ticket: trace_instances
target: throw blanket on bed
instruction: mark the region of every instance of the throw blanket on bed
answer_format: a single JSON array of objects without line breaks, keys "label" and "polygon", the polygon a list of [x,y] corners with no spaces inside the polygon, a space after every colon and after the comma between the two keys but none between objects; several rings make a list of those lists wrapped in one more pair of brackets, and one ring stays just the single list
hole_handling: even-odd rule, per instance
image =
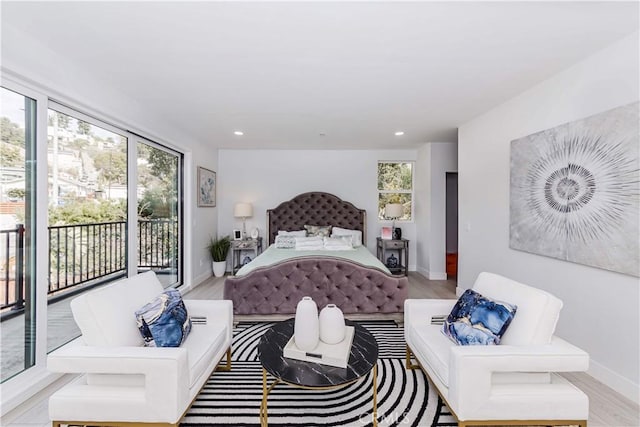
[{"label": "throw blanket on bed", "polygon": [[260,267],[268,266],[296,257],[333,257],[346,259],[366,266],[376,268],[388,274],[391,274],[387,267],[374,256],[367,248],[363,246],[347,251],[308,250],[279,249],[272,245],[252,261],[241,268],[236,274],[236,276],[242,276],[247,274],[253,270]]}]

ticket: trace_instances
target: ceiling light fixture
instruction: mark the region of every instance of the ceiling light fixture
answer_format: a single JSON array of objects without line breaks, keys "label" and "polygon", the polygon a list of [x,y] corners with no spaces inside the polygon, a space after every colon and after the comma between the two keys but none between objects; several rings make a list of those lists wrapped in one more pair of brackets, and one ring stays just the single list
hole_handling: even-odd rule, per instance
[{"label": "ceiling light fixture", "polygon": [[396,133],[395,131],[395,136],[400,136],[404,135],[404,132],[402,131],[397,131]]},{"label": "ceiling light fixture", "polygon": [[240,131],[234,131],[234,135],[239,136],[243,136],[244,134],[244,132]]}]

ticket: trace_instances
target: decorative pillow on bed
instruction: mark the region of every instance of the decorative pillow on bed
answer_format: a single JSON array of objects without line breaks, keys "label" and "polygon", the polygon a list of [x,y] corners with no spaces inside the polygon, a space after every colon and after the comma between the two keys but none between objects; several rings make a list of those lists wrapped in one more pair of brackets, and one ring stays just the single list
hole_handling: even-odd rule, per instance
[{"label": "decorative pillow on bed", "polygon": [[499,344],[502,336],[511,322],[517,310],[516,306],[506,303],[492,300],[468,288],[456,303],[443,325],[442,332],[459,345],[495,345]]},{"label": "decorative pillow on bed", "polygon": [[353,250],[352,240],[352,236],[342,236],[340,237],[324,237],[324,249],[329,250]]},{"label": "decorative pillow on bed", "polygon": [[358,247],[362,245],[362,231],[342,228],[338,227],[333,227],[331,237],[344,236],[352,236],[352,244],[354,248]]},{"label": "decorative pillow on bed", "polygon": [[275,247],[281,249],[294,249],[296,246],[296,236],[286,235],[278,235],[275,239]]},{"label": "decorative pillow on bed", "polygon": [[295,237],[296,242],[295,247],[296,250],[309,250],[307,251],[316,250],[323,250],[324,246],[323,237],[313,236],[311,237]]},{"label": "decorative pillow on bed", "polygon": [[280,236],[285,236],[302,237],[306,237],[307,235],[307,231],[305,230],[291,231],[279,230],[277,235]]},{"label": "decorative pillow on bed", "polygon": [[307,236],[312,237],[310,236],[329,237],[330,235],[332,226],[304,225],[304,227],[307,231]]},{"label": "decorative pillow on bed", "polygon": [[174,289],[170,289],[163,292],[151,302],[147,304],[135,312],[136,317],[139,329],[143,337],[146,346],[157,347],[177,347],[182,344],[190,332],[192,324],[179,291]]}]

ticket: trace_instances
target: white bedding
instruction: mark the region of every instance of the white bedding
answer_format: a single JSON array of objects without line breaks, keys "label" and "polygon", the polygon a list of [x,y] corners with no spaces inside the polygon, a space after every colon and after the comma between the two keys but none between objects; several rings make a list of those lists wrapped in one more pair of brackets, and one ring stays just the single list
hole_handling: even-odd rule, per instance
[{"label": "white bedding", "polygon": [[370,267],[376,268],[388,274],[391,274],[387,267],[374,256],[364,245],[347,251],[313,250],[312,251],[276,248],[275,245],[271,245],[261,254],[249,263],[242,267],[236,274],[236,276],[242,276],[247,274],[256,268],[273,265],[291,258],[304,257],[332,257],[345,259]]}]

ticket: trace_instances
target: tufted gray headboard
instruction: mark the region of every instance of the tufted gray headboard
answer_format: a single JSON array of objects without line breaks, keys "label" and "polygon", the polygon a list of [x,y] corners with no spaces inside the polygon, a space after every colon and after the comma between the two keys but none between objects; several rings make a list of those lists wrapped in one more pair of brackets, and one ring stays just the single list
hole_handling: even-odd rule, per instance
[{"label": "tufted gray headboard", "polygon": [[352,203],[344,201],[336,196],[325,192],[307,192],[299,195],[288,201],[282,203],[274,209],[267,210],[267,233],[270,245],[274,243],[278,230],[292,231],[304,229],[304,225],[330,225],[348,229],[360,230],[363,234],[363,245],[366,245],[366,211],[355,207]]}]

